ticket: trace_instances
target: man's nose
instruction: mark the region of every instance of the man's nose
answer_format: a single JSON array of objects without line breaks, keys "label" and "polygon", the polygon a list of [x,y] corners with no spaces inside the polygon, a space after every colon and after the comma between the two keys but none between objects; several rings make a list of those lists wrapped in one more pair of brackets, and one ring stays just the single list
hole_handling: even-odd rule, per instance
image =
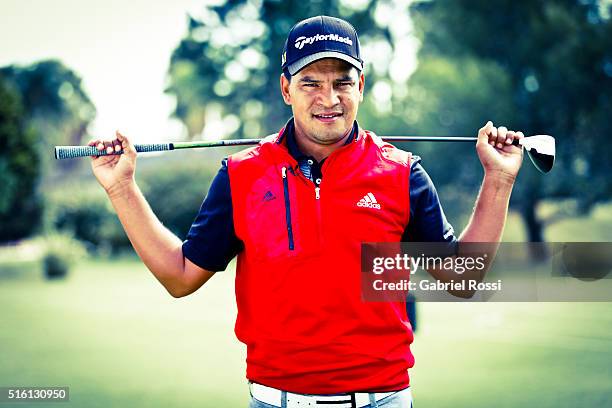
[{"label": "man's nose", "polygon": [[339,104],[340,102],[340,98],[339,94],[336,89],[332,86],[326,86],[321,89],[319,101],[326,108],[330,108]]}]

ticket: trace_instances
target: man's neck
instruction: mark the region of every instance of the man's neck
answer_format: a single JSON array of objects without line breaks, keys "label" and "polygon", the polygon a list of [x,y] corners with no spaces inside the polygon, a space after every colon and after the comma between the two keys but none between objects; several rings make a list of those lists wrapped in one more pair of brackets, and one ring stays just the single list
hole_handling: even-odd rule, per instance
[{"label": "man's neck", "polygon": [[320,144],[312,140],[302,133],[296,126],[294,129],[294,134],[297,145],[301,152],[308,156],[312,156],[319,162],[328,157],[331,153],[345,144],[352,131],[351,127],[341,139],[334,143],[328,145]]}]

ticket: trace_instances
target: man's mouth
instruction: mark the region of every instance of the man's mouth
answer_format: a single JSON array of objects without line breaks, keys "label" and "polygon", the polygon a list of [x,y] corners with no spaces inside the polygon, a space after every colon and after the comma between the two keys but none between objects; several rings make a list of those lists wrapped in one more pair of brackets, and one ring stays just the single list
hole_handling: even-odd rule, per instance
[{"label": "man's mouth", "polygon": [[328,112],[330,113],[325,113],[313,114],[314,117],[318,120],[322,122],[328,123],[333,122],[338,118],[342,116],[342,113],[338,112]]}]

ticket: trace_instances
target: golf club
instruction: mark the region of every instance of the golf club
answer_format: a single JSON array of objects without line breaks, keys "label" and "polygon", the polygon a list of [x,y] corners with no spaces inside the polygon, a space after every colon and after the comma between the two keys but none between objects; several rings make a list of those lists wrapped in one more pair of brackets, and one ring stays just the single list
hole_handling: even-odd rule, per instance
[{"label": "golf club", "polygon": [[[536,135],[513,140],[513,145],[522,146],[526,149],[529,157],[537,169],[543,173],[547,173],[553,168],[555,157],[555,139],[548,135]],[[154,152],[184,149],[229,146],[254,145],[259,143],[262,139],[227,139],[229,140],[207,141],[140,144],[133,145],[137,152]],[[100,151],[94,146],[55,146],[55,159],[62,159],[93,156],[102,156],[110,154],[104,150]],[[390,142],[475,142],[478,137],[452,137],[430,136],[381,136],[383,140]],[[123,151],[109,153],[113,155],[122,154]]]}]

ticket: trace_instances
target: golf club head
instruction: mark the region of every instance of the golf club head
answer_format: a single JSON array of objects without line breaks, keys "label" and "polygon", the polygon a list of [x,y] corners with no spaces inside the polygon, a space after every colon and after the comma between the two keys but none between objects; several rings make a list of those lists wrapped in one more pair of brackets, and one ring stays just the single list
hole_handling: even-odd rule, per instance
[{"label": "golf club head", "polygon": [[553,167],[555,158],[555,139],[549,135],[534,135],[522,139],[518,142],[527,150],[527,153],[534,165],[541,173],[549,173]]}]

